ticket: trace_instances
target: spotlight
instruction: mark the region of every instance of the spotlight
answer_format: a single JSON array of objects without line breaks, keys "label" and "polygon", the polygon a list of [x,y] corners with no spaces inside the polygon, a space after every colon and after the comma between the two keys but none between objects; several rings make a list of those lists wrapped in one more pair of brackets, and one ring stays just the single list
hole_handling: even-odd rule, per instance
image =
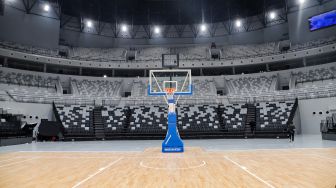
[{"label": "spotlight", "polygon": [[86,23],[86,26],[90,28],[91,28],[93,24],[92,21],[88,20]]},{"label": "spotlight", "polygon": [[46,13],[47,12],[51,9],[50,8],[49,4],[45,4],[43,7],[43,9]]},{"label": "spotlight", "polygon": [[275,19],[277,15],[276,14],[275,12],[270,12],[269,16],[271,20]]},{"label": "spotlight", "polygon": [[238,27],[241,27],[242,23],[241,24],[241,20],[236,20],[235,24],[237,28]]},{"label": "spotlight", "polygon": [[205,32],[207,28],[205,24],[201,24],[200,29],[202,32]]},{"label": "spotlight", "polygon": [[127,28],[128,29],[126,25],[124,23],[121,27],[121,31],[123,32],[127,32]]},{"label": "spotlight", "polygon": [[159,34],[160,32],[160,28],[157,26],[154,27],[154,32],[155,34]]},{"label": "spotlight", "polygon": [[305,0],[298,0],[299,4],[301,4],[305,3]]},{"label": "spotlight", "polygon": [[103,75],[104,78],[107,78],[107,75]]}]

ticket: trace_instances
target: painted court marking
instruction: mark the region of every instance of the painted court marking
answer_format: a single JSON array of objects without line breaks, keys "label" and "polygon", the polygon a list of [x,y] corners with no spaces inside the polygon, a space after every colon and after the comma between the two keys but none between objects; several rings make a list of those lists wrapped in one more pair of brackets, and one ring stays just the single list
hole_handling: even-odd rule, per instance
[{"label": "painted court marking", "polygon": [[139,165],[144,168],[159,170],[185,170],[198,168],[202,167],[206,165],[206,162],[203,160],[201,164],[195,166],[191,166],[183,168],[184,167],[180,168],[170,168],[154,167],[148,166],[143,163],[143,161],[141,161]]},{"label": "painted court marking", "polygon": [[0,168],[3,167],[9,166],[21,163],[32,160],[39,158],[37,157],[33,158],[32,158],[20,161],[6,164],[5,165],[1,165]]},{"label": "painted court marking", "polygon": [[105,170],[109,168],[124,158],[120,158],[116,160],[103,167],[98,169],[99,170],[94,173],[88,176],[88,177],[74,185],[72,188],[74,188],[78,187],[95,176],[101,173]]},{"label": "painted court marking", "polygon": [[224,156],[224,158],[237,166],[252,176],[258,180],[266,185],[271,188],[275,188],[275,187],[266,181],[259,177],[255,174],[248,170],[247,167],[243,166],[229,158],[230,157]]}]

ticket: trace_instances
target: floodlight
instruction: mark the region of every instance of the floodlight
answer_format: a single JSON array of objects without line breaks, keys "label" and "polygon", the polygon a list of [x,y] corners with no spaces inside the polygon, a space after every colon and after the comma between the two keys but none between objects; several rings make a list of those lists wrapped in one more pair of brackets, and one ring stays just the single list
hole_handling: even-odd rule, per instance
[{"label": "floodlight", "polygon": [[160,32],[160,28],[157,26],[154,27],[154,32],[155,34],[159,34]]},{"label": "floodlight", "polygon": [[207,28],[205,24],[201,24],[200,29],[202,32],[206,31]]},{"label": "floodlight", "polygon": [[107,75],[103,75],[104,78],[107,78]]},{"label": "floodlight", "polygon": [[298,0],[299,4],[301,4],[305,3],[305,0]]},{"label": "floodlight", "polygon": [[123,32],[127,32],[127,28],[128,30],[127,25],[123,24],[121,27],[121,31]]},{"label": "floodlight", "polygon": [[241,27],[242,23],[241,24],[241,20],[238,19],[238,21],[237,19],[235,23],[236,27]]},{"label": "floodlight", "polygon": [[270,12],[269,17],[271,20],[275,19],[277,15],[276,14],[275,12]]},{"label": "floodlight", "polygon": [[91,20],[89,20],[86,22],[86,26],[90,28],[91,28],[93,24]]},{"label": "floodlight", "polygon": [[49,4],[45,4],[43,7],[43,9],[46,13],[47,12],[51,9],[50,8]]}]

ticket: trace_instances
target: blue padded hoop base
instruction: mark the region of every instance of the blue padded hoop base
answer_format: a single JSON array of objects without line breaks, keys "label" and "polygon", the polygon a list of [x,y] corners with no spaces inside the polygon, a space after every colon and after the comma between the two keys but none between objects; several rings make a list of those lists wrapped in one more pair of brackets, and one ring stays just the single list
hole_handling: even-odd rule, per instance
[{"label": "blue padded hoop base", "polygon": [[184,145],[182,140],[179,135],[178,130],[176,126],[176,113],[168,113],[168,129],[165,140],[163,141],[162,146],[162,151],[163,153],[180,152],[184,152]]}]

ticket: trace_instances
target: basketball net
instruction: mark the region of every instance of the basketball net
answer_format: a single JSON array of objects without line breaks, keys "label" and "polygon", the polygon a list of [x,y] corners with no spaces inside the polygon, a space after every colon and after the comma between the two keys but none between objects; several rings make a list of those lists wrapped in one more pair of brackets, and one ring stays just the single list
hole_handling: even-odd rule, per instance
[{"label": "basketball net", "polygon": [[173,99],[174,95],[174,93],[176,90],[176,88],[164,88],[164,89],[166,93],[166,99],[167,97],[166,101],[168,105],[168,100],[171,99]]}]

